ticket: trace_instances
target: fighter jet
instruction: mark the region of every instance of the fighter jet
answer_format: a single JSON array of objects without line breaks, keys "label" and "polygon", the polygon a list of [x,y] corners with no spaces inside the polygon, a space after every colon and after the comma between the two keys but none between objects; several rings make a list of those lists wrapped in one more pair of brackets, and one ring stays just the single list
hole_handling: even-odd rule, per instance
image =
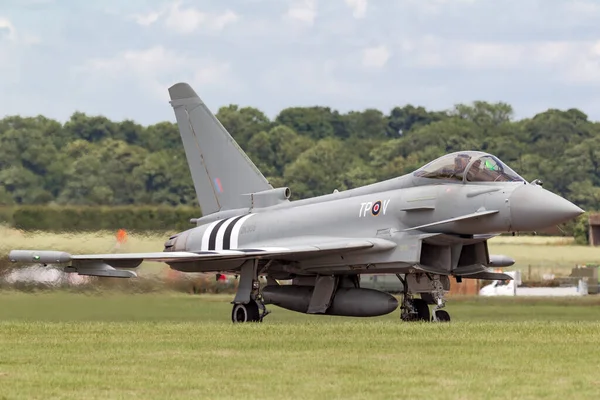
[{"label": "fighter jet", "polygon": [[[292,202],[290,187],[272,187],[188,83],[177,83],[168,89],[203,217],[191,220],[195,227],[169,237],[162,252],[73,255],[59,251],[13,250],[8,257],[14,262],[66,265],[64,271],[89,276],[136,277],[135,269],[144,261],[164,262],[176,271],[228,273],[238,275],[239,282],[230,317],[234,323],[262,321],[268,313],[266,306],[271,304],[302,313],[362,317],[384,315],[400,308],[401,321],[449,321],[451,316],[443,309],[451,275],[460,283],[463,279],[511,279],[507,274],[492,272],[490,268],[506,267],[515,263],[510,257],[489,255],[487,241],[498,234],[548,228],[580,215],[584,210],[543,188],[537,181],[529,183],[493,154],[477,151],[463,151],[445,155],[408,174],[365,186]],[[360,287],[360,274],[383,274],[396,274],[402,283],[401,300],[385,292]],[[266,285],[260,283],[259,277],[266,277]]]}]

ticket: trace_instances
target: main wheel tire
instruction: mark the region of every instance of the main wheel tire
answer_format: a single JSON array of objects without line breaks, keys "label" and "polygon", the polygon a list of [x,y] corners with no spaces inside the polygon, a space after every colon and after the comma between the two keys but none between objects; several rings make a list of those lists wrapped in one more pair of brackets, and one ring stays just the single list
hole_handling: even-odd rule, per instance
[{"label": "main wheel tire", "polygon": [[245,304],[234,304],[232,311],[232,323],[254,322],[258,322],[260,319],[258,304],[252,299],[249,303]]},{"label": "main wheel tire", "polygon": [[413,305],[417,312],[417,316],[416,321],[430,321],[431,317],[430,316],[430,312],[429,307],[426,301],[422,299],[413,299]]},{"label": "main wheel tire", "polygon": [[444,310],[437,310],[435,313],[436,316],[438,321],[441,322],[450,322],[450,316],[448,312]]}]

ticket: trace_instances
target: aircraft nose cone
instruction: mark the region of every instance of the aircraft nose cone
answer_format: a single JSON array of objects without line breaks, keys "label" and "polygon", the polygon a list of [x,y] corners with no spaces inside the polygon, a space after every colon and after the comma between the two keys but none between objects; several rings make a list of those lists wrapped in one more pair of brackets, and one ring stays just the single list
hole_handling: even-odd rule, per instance
[{"label": "aircraft nose cone", "polygon": [[511,230],[516,231],[531,231],[548,228],[576,217],[585,212],[582,209],[565,199],[539,186],[527,184],[514,190],[509,199],[511,214]]}]

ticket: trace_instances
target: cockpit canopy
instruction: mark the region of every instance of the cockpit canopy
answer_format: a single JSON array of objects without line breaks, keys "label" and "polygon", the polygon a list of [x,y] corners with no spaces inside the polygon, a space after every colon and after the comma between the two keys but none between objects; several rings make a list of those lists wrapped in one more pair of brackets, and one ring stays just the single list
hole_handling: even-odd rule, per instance
[{"label": "cockpit canopy", "polygon": [[487,153],[476,151],[465,151],[448,154],[433,161],[414,172],[414,176],[422,178],[452,180],[472,182],[525,182],[525,180],[509,167],[496,157]]}]

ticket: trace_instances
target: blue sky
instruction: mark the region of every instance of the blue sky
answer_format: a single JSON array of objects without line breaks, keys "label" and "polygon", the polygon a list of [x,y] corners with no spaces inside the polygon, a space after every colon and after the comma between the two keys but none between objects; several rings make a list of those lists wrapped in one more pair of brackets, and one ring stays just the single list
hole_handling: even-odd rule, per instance
[{"label": "blue sky", "polygon": [[408,103],[438,110],[475,100],[502,101],[512,104],[519,119],[550,108],[579,108],[595,120],[600,120],[600,0],[187,0],[175,1],[145,0],[0,0],[0,115],[44,115],[65,122],[74,111],[105,115],[113,120],[132,119],[145,125],[175,119],[168,101],[167,87],[179,81],[188,81],[213,111],[229,103],[259,107],[271,118],[288,106],[325,105],[344,112],[374,107],[387,113],[392,107]]}]

